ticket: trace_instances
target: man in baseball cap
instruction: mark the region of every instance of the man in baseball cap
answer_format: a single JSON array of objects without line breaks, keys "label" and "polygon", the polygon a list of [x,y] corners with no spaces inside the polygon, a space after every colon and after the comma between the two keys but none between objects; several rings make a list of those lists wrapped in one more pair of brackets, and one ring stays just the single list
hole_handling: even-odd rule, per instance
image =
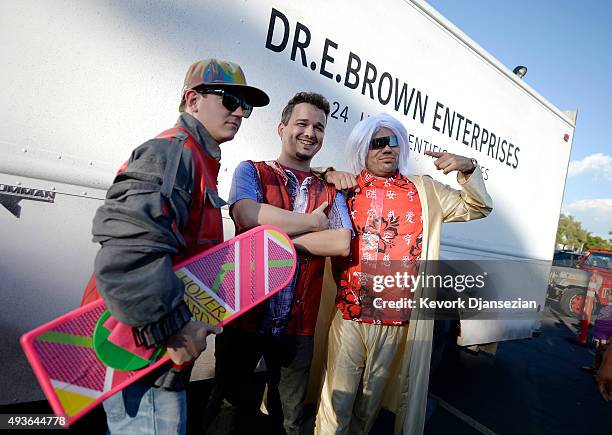
[{"label": "man in baseball cap", "polygon": [[217,195],[217,177],[220,165],[220,144],[232,140],[239,129],[243,118],[249,117],[253,108],[268,105],[269,97],[261,90],[248,85],[241,67],[236,63],[214,59],[195,62],[188,70],[182,92],[179,118],[175,126],[136,148],[127,162],[123,165],[108,192],[105,202],[97,211],[93,224],[94,241],[102,244],[95,259],[94,272],[98,289],[113,317],[133,327],[133,332],[146,347],[165,345],[172,362],[178,365],[187,365],[188,369],[178,370],[165,366],[104,401],[110,433],[186,433],[186,399],[185,388],[190,376],[190,364],[206,349],[206,336],[211,333],[221,333],[221,328],[192,320],[190,311],[183,300],[184,284],[173,272],[173,265],[213,247],[224,240],[220,208],[226,203]]}]

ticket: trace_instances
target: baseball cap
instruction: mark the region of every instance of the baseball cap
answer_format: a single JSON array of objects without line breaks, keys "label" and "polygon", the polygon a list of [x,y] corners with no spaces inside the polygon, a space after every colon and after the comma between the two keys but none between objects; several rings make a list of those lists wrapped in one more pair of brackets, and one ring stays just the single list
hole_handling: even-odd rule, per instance
[{"label": "baseball cap", "polygon": [[269,104],[270,99],[265,92],[255,87],[247,85],[245,76],[243,71],[239,64],[228,61],[211,58],[198,61],[192,64],[188,69],[183,86],[179,111],[184,111],[185,103],[185,94],[189,89],[193,89],[200,86],[213,86],[216,88],[231,89],[244,98],[251,106],[260,107]]}]

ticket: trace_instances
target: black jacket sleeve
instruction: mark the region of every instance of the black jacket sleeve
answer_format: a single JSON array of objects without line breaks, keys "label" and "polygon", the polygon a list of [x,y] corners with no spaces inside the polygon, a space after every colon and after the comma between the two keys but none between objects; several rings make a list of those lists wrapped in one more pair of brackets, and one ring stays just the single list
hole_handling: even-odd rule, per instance
[{"label": "black jacket sleeve", "polygon": [[183,137],[169,139],[154,139],[140,146],[132,153],[125,171],[117,176],[107,193],[106,199],[95,215],[92,232],[94,242],[100,243],[101,247],[95,259],[94,270],[98,288],[112,315],[120,321],[138,328],[144,333],[146,345],[159,344],[183,327],[189,320],[191,315],[183,299],[184,284],[174,273],[170,257],[184,248],[184,241],[178,230],[185,224],[188,218],[193,186],[193,166],[191,152],[183,146]]}]

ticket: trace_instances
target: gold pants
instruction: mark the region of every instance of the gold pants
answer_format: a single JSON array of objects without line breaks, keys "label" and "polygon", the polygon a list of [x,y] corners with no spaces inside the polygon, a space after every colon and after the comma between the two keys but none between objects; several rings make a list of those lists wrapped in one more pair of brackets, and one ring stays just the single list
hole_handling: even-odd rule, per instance
[{"label": "gold pants", "polygon": [[315,431],[316,435],[344,434],[359,435],[368,433],[377,417],[385,390],[396,365],[400,363],[407,339],[408,326],[391,326],[361,323],[343,319],[340,310],[335,316],[329,331],[328,353],[320,402],[317,414]]}]

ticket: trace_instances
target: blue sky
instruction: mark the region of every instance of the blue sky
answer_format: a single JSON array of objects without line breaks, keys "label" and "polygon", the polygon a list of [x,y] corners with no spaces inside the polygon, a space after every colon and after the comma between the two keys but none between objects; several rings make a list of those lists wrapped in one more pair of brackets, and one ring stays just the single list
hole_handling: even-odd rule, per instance
[{"label": "blue sky", "polygon": [[527,66],[528,72],[524,80],[561,110],[579,110],[562,210],[576,217],[588,231],[607,239],[612,226],[612,0],[573,1],[569,0],[518,0],[508,1],[474,0],[426,0],[432,6],[497,59],[511,69],[518,64]]}]

